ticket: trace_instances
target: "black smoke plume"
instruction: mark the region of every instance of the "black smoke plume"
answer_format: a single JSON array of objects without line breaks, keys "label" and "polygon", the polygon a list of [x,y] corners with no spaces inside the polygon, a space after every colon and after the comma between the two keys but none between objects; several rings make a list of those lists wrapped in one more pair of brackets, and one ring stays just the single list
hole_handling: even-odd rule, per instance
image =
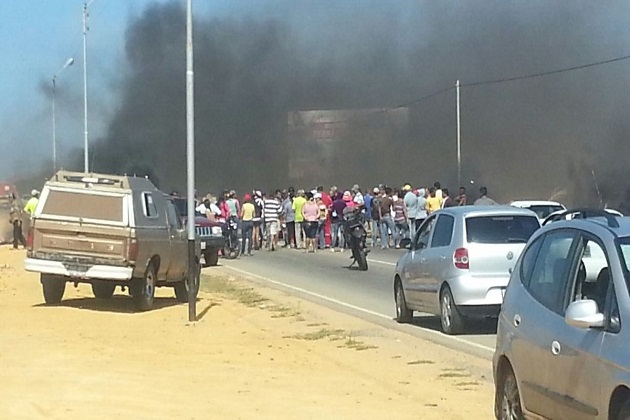
[{"label": "black smoke plume", "polygon": [[[200,190],[288,187],[288,162],[292,158],[287,136],[288,113],[296,110],[369,109],[395,107],[452,85],[459,79],[463,84],[547,71],[628,54],[630,32],[623,18],[630,12],[627,2],[550,1],[507,2],[502,0],[420,2],[367,0],[342,2],[316,2],[273,1],[251,2],[266,13],[224,18],[195,17],[195,89],[197,185]],[[461,88],[462,182],[472,190],[487,184],[491,196],[500,200],[555,197],[570,204],[607,204],[620,207],[630,191],[625,153],[629,149],[625,111],[628,107],[628,61],[516,82]],[[184,189],[186,172],[185,45],[185,11],[181,1],[152,5],[128,27],[125,49],[128,72],[121,90],[120,107],[103,139],[94,148],[94,171],[147,174],[158,180],[164,190]],[[368,187],[376,183],[428,185],[439,179],[452,190],[457,189],[455,89],[409,106],[408,125],[378,141],[369,136],[370,124],[358,128],[340,149],[334,173],[312,173],[308,189],[323,182]]]}]

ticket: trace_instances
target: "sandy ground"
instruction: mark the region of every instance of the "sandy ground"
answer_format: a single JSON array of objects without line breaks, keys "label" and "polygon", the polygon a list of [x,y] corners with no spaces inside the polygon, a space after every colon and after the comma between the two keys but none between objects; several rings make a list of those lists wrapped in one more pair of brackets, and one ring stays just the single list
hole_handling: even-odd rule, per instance
[{"label": "sandy ground", "polygon": [[12,251],[6,246],[0,247],[0,418],[48,418],[81,419],[89,418],[266,419],[374,419],[393,418],[424,419],[492,419],[492,386],[489,379],[472,372],[486,371],[490,363],[326,308],[230,276],[226,268],[212,268],[204,278],[198,306],[199,322],[187,323],[187,306],[174,301],[171,288],[159,290],[158,308],[148,313],[134,313],[130,298],[119,291],[111,301],[95,300],[89,286],[69,287],[60,306],[44,306],[38,275],[23,271],[24,251]]}]

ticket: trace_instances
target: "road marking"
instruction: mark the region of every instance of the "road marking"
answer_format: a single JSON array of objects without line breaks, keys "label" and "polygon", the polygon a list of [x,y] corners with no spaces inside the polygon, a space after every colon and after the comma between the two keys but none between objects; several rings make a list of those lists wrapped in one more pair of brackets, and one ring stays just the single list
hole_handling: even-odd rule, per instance
[{"label": "road marking", "polygon": [[387,265],[392,266],[396,266],[396,263],[388,262],[386,261],[376,260],[369,258],[368,257],[368,262],[372,262]]},{"label": "road marking", "polygon": [[[394,322],[391,316],[383,314],[345,302],[295,286],[271,279],[267,277],[226,265],[224,267],[244,275],[250,276],[276,285],[315,297],[319,299],[374,316]],[[424,331],[444,339],[448,339],[486,351],[494,353],[494,348],[473,342],[454,336],[447,335],[437,331],[430,329],[418,327]],[[387,264],[393,264],[391,263],[383,262]]]}]

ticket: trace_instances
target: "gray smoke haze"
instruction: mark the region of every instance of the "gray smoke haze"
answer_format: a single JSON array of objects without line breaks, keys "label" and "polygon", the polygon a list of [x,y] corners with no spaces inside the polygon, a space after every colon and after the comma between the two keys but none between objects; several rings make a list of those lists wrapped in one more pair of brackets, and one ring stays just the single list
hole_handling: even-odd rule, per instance
[{"label": "gray smoke haze", "polygon": [[[321,2],[307,6],[287,1],[252,2],[265,13],[218,18],[195,16],[195,88],[197,183],[200,190],[288,187],[287,114],[296,110],[391,108],[453,85],[458,78],[464,84],[568,67],[628,54],[630,2],[466,1],[414,2],[395,0],[386,2],[373,1]],[[486,184],[494,198],[504,199],[557,197],[568,204],[598,204],[597,179],[604,203],[627,210],[622,204],[630,194],[625,152],[630,150],[628,118],[628,61],[518,82],[462,88],[462,178],[471,190]],[[181,1],[153,5],[128,26],[125,49],[128,68],[121,91],[120,107],[103,138],[93,147],[94,171],[151,174],[164,190],[185,188],[185,11]],[[346,186],[357,182],[366,188],[376,183],[427,185],[439,180],[453,190],[457,188],[455,89],[409,107],[409,129],[392,132],[385,147],[361,140],[369,137],[370,124],[358,130],[342,149],[335,183]],[[309,187],[331,180],[330,174],[313,174]]]}]

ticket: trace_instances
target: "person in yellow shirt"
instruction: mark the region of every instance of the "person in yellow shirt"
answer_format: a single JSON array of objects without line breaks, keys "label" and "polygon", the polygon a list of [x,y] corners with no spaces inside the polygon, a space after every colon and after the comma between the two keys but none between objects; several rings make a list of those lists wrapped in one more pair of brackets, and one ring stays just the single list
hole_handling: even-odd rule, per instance
[{"label": "person in yellow shirt", "polygon": [[28,200],[28,201],[24,209],[24,211],[28,213],[32,219],[35,212],[39,199],[39,192],[35,189],[31,191],[32,198]]},{"label": "person in yellow shirt", "polygon": [[300,249],[304,248],[304,239],[302,226],[304,222],[304,218],[302,212],[302,210],[306,202],[305,194],[304,190],[300,189],[297,193],[297,196],[293,199],[292,208],[295,212],[295,235],[296,247]]},{"label": "person in yellow shirt", "polygon": [[433,186],[429,191],[430,196],[427,199],[426,210],[429,215],[442,208],[442,198],[437,196],[436,194],[436,190]]},{"label": "person in yellow shirt", "polygon": [[253,219],[254,219],[256,210],[252,202],[251,194],[246,194],[244,197],[244,202],[240,209],[240,214],[242,237],[241,254],[245,256],[246,241],[248,246],[248,256],[252,256],[252,248],[253,244],[252,242],[254,223]]}]

